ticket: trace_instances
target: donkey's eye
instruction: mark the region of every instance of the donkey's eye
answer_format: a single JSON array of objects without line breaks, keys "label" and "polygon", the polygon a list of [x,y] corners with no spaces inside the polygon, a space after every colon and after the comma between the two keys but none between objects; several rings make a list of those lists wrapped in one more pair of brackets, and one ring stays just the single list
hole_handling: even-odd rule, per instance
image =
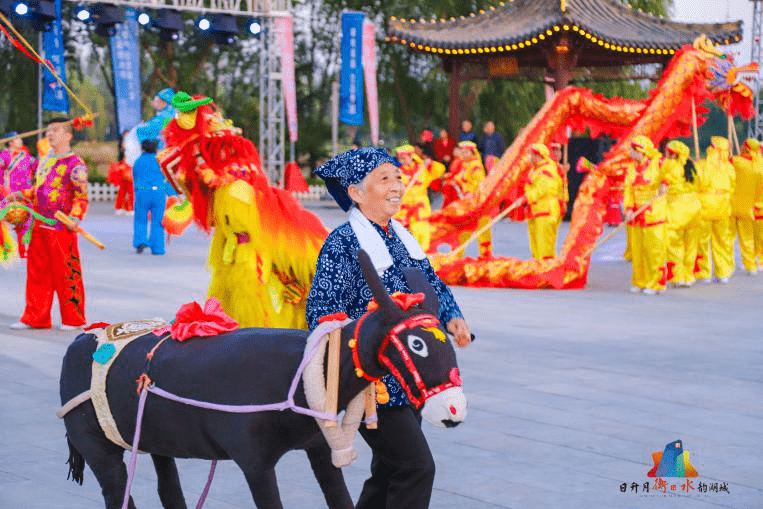
[{"label": "donkey's eye", "polygon": [[422,357],[428,357],[428,349],[426,344],[423,339],[417,336],[413,335],[409,335],[407,339],[408,343],[409,350],[414,353]]}]

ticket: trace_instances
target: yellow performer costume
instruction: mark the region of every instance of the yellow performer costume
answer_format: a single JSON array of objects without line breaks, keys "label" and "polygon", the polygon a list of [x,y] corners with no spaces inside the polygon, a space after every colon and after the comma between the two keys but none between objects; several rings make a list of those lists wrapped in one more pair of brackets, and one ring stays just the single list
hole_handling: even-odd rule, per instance
[{"label": "yellow performer costume", "polygon": [[[763,270],[763,195],[758,195],[753,206],[754,222],[754,237],[755,249],[758,266],[758,270]],[[752,153],[753,159],[753,168],[763,175],[763,144],[753,139],[751,139],[746,142],[752,151],[754,146],[758,146],[758,153]]]},{"label": "yellow performer costume", "polygon": [[731,198],[731,224],[732,238],[736,237],[739,243],[742,260],[745,270],[750,274],[757,274],[757,267],[755,243],[755,204],[763,201],[763,169],[760,156],[760,145],[758,141],[753,139],[747,139],[743,146],[741,155],[733,158],[732,162],[736,175],[736,183],[734,192]]},{"label": "yellow performer costume", "polygon": [[251,142],[241,137],[238,130],[222,117],[209,98],[189,96],[180,91],[172,101],[179,113],[162,131],[167,147],[158,155],[162,169],[174,185],[181,187],[191,203],[197,224],[207,232],[214,230],[208,259],[211,275],[209,294],[218,298],[226,312],[244,327],[269,327],[306,328],[305,304],[315,269],[318,252],[327,234],[326,229],[315,215],[303,209],[290,193],[270,186],[261,168],[259,156]]},{"label": "yellow performer costume", "polygon": [[[631,146],[631,156],[637,162],[627,174],[624,189],[624,205],[627,212],[627,219],[633,223],[631,254],[632,258],[632,291],[642,291],[646,294],[655,294],[665,290],[666,247],[665,242],[666,200],[659,190],[662,184],[661,165],[661,157],[650,139],[642,135],[634,137]],[[632,217],[636,211],[651,202],[649,206],[637,216]]]},{"label": "yellow performer costume", "polygon": [[427,220],[431,213],[431,207],[428,196],[427,190],[432,181],[426,167],[414,151],[414,147],[410,145],[404,145],[396,149],[396,154],[401,163],[402,179],[406,189],[405,193],[402,198],[400,210],[395,217],[406,226],[425,251],[429,250],[430,238],[430,227]]},{"label": "yellow performer costume", "polygon": [[698,183],[697,172],[689,157],[691,149],[683,143],[674,139],[666,146],[667,158],[662,165],[662,177],[667,186],[667,263],[668,281],[676,286],[689,287],[695,282],[694,270],[699,238],[699,216],[701,205],[696,191]]},{"label": "yellow performer costume", "polygon": [[[463,162],[459,170],[456,174],[446,176],[454,186],[458,188],[463,196],[475,192],[486,175],[486,174],[476,143],[469,141],[462,141],[457,144]],[[479,235],[478,240],[480,257],[490,257],[492,254],[492,231],[489,229]],[[478,227],[481,228],[490,222],[490,216],[483,216],[478,223]],[[471,232],[463,232],[460,236],[459,241],[464,242],[471,236]]]},{"label": "yellow performer costume", "polygon": [[558,228],[562,217],[561,203],[563,199],[564,184],[560,176],[557,163],[550,158],[550,153],[545,144],[534,144],[530,147],[534,165],[528,173],[528,182],[524,187],[524,195],[529,206],[528,219],[528,228],[530,247],[533,257],[538,260],[556,257],[556,240]]},{"label": "yellow performer costume", "polygon": [[[702,206],[701,213],[702,220],[698,248],[696,278],[709,283],[713,272],[720,282],[726,283],[734,271],[733,242],[730,231],[731,199],[735,186],[735,171],[729,160],[729,142],[723,137],[713,136],[707,151],[707,158],[697,164],[699,181],[698,190]],[[712,250],[712,272],[710,254]]]}]

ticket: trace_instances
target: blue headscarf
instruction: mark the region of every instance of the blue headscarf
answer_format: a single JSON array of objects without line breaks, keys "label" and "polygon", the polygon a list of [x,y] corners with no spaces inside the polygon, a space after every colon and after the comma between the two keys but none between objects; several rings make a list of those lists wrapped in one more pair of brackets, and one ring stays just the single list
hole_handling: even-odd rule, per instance
[{"label": "blue headscarf", "polygon": [[396,158],[389,155],[384,148],[365,147],[348,151],[338,155],[317,168],[314,173],[319,176],[325,181],[328,191],[343,210],[348,211],[352,205],[352,201],[347,191],[348,187],[360,182],[375,169],[385,163],[390,163],[397,167],[402,165]]},{"label": "blue headscarf", "polygon": [[7,133],[1,138],[5,139],[9,138],[13,138],[17,137],[19,133],[16,131],[12,131]]}]

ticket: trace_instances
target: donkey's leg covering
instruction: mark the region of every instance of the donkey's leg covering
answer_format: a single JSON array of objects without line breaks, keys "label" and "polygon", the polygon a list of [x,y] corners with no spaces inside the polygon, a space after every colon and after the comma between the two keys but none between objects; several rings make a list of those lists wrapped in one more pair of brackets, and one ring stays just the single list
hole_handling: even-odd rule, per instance
[{"label": "donkey's leg covering", "polygon": [[188,509],[184,498],[176,464],[174,458],[152,454],[151,456],[156,470],[158,482],[158,494],[164,509]]},{"label": "donkey's leg covering", "polygon": [[354,508],[353,502],[346,485],[341,468],[337,468],[332,464],[330,448],[321,435],[317,440],[318,444],[305,449],[315,476],[320,486],[329,509],[350,509]]},{"label": "donkey's leg covering", "polygon": [[283,509],[277,484],[275,471],[274,467],[266,470],[245,470],[245,476],[250,488],[255,504],[258,509]]},{"label": "donkey's leg covering", "polygon": [[[121,509],[127,480],[127,469],[123,460],[124,450],[106,438],[98,423],[92,403],[88,401],[66,415],[65,424],[70,441],[83,457],[95,476],[101,488],[105,503],[106,509]],[[129,509],[136,509],[131,497],[129,504]]]}]

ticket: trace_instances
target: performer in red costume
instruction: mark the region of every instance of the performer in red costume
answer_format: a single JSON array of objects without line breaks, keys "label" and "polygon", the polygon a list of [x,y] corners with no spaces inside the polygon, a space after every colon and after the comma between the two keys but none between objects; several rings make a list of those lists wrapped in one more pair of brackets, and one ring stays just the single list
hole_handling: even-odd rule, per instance
[{"label": "performer in red costume", "polygon": [[127,132],[121,136],[118,154],[118,160],[111,165],[108,171],[108,182],[118,187],[119,189],[115,202],[115,215],[125,214],[132,215],[134,212],[134,190],[132,169],[125,159],[125,152],[124,143]]},{"label": "performer in red costume", "polygon": [[[58,297],[62,321],[61,330],[73,330],[85,324],[85,300],[80,260],[76,233],[59,222],[54,226],[48,226],[37,222],[34,227],[28,251],[26,297],[26,308],[19,322],[10,326],[15,329],[47,328],[51,326],[51,310],[54,291]],[[33,188],[10,195],[17,200],[23,198],[31,202],[37,212],[48,218],[55,219],[55,213],[59,211],[73,218],[72,228],[76,228],[85,215],[88,206],[87,183],[87,170],[83,161],[71,151],[72,130],[67,118],[57,118],[48,123],[46,134],[52,151],[40,162]]]}]

